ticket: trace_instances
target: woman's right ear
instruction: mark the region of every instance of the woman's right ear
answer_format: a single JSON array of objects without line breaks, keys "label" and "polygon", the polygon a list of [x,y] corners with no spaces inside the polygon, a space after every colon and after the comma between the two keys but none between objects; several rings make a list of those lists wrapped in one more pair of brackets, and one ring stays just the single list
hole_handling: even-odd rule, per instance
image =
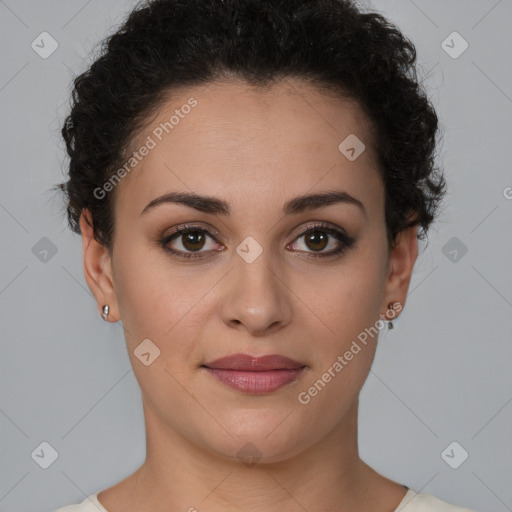
[{"label": "woman's right ear", "polygon": [[82,237],[84,276],[91,291],[96,299],[98,312],[101,314],[104,303],[109,305],[109,319],[115,321],[120,320],[112,272],[111,258],[108,248],[98,242],[94,237],[92,215],[88,209],[83,209],[80,218],[80,226]]}]

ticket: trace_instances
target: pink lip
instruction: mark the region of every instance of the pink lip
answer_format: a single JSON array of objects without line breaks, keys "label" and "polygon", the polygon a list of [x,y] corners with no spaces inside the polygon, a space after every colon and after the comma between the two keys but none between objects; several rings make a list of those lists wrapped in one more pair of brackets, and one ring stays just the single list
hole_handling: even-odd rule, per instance
[{"label": "pink lip", "polygon": [[228,386],[243,392],[258,394],[274,391],[297,379],[307,366],[286,357],[275,354],[258,357],[242,354],[233,354],[233,355],[221,358],[203,365],[210,374]]},{"label": "pink lip", "polygon": [[250,371],[263,371],[301,368],[305,365],[287,357],[278,354],[274,354],[257,357],[241,353],[238,353],[223,357],[207,363],[203,365],[213,369],[239,370]]}]

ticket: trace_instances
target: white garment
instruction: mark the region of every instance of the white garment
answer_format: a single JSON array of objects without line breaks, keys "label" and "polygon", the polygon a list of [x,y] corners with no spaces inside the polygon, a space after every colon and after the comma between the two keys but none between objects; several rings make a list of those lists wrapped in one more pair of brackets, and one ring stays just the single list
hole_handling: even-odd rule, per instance
[{"label": "white garment", "polygon": [[[430,494],[420,493],[419,494],[409,489],[404,497],[394,512],[474,512],[469,509],[450,504]],[[58,509],[53,512],[110,512],[98,501],[97,493],[89,496],[81,503],[69,505]]]}]

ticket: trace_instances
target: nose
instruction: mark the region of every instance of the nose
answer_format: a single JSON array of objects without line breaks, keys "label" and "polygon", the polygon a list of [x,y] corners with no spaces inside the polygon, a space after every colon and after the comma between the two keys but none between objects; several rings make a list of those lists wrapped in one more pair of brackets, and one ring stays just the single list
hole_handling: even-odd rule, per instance
[{"label": "nose", "polygon": [[280,329],[289,324],[293,314],[291,292],[284,269],[272,263],[267,255],[271,251],[263,251],[261,255],[250,263],[237,255],[234,259],[234,266],[227,277],[225,285],[224,302],[221,310],[223,321],[231,328],[244,329],[253,336],[267,335]]}]

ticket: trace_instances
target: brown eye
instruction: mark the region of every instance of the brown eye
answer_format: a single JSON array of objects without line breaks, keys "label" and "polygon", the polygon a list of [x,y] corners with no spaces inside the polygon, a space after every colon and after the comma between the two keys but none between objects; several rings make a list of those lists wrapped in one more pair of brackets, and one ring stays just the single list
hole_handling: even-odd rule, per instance
[{"label": "brown eye", "polygon": [[306,245],[310,248],[315,251],[320,251],[324,250],[328,243],[329,236],[322,232],[321,231],[313,230],[304,235]]},{"label": "brown eye", "polygon": [[[214,242],[216,241],[213,235],[208,229],[191,226],[180,226],[172,233],[159,242],[165,250],[176,256],[187,258],[202,258],[207,257],[207,253],[219,250]],[[207,246],[208,238],[212,241],[210,247]]]},{"label": "brown eye", "polygon": [[197,251],[201,249],[204,245],[205,237],[203,233],[199,231],[191,231],[185,234],[181,234],[181,238],[182,244],[187,250],[193,251]]},{"label": "brown eye", "polygon": [[[325,257],[333,256],[341,253],[351,246],[355,243],[355,239],[342,230],[335,229],[328,224],[324,223],[308,227],[299,234],[292,246],[294,249],[307,254],[309,258]],[[297,243],[301,238],[304,239],[303,243]],[[330,248],[329,252],[324,250]]]},{"label": "brown eye", "polygon": [[[355,239],[342,230],[333,228],[328,224],[324,223],[317,225],[309,226],[300,233],[292,244],[287,247],[298,252],[307,254],[306,258],[314,258],[334,256],[341,253],[355,243]],[[195,226],[185,225],[177,228],[169,235],[158,241],[167,252],[176,257],[198,259],[207,258],[212,251],[218,252],[222,251],[214,235],[209,229]],[[211,245],[207,246],[209,239]],[[304,241],[299,243],[300,238]]]}]

